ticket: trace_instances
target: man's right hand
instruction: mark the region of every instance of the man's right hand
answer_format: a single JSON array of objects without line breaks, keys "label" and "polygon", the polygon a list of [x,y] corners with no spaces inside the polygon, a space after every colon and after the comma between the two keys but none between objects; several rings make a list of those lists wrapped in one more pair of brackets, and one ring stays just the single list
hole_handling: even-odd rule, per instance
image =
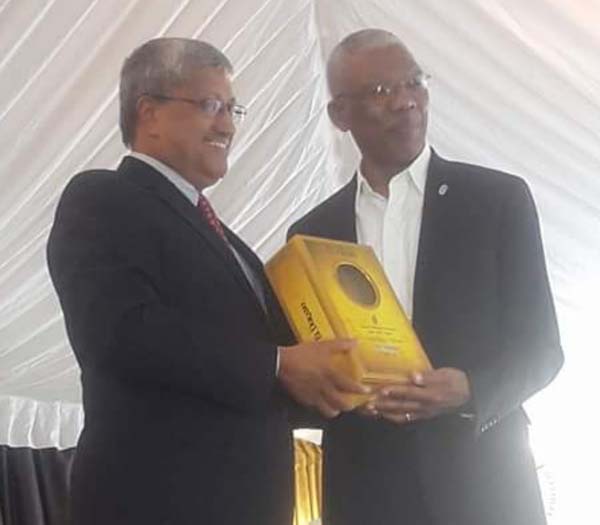
[{"label": "man's right hand", "polygon": [[336,353],[349,353],[356,344],[354,340],[334,340],[309,343],[302,343],[294,346],[280,347],[279,379],[288,392],[295,400],[304,405],[315,408],[324,416],[329,418],[337,416],[340,412],[350,410],[354,408],[344,394],[368,394],[370,389],[349,378],[332,366],[332,355]]}]

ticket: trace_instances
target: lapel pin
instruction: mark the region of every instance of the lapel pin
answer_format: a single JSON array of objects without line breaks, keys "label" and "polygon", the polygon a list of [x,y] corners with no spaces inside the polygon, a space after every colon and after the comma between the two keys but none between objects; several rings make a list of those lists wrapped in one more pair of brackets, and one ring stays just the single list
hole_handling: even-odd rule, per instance
[{"label": "lapel pin", "polygon": [[445,184],[441,184],[438,189],[438,193],[440,196],[444,196],[447,192],[449,188],[448,189],[448,185],[444,183]]}]

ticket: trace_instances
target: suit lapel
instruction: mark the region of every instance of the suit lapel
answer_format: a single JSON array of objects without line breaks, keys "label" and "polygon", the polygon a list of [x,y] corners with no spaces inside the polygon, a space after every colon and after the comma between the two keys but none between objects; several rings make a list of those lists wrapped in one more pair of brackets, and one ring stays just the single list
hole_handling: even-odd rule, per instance
[{"label": "suit lapel", "polygon": [[243,241],[228,228],[224,227],[228,238],[238,254],[242,257],[253,274],[253,277],[257,280],[263,294],[263,298],[265,302],[266,312],[263,309],[261,304],[261,310],[269,317],[271,313],[273,299],[267,279],[264,270],[262,261],[258,257]]},{"label": "suit lapel", "polygon": [[[229,268],[244,290],[250,295],[253,302],[260,310],[264,314],[263,310],[237,261],[229,248],[223,240],[207,222],[201,217],[196,208],[180,191],[161,174],[147,164],[132,157],[125,157],[117,171],[118,175],[152,193],[176,213],[198,234],[209,244],[216,256],[221,258]],[[237,247],[241,242],[237,238],[234,233],[226,229],[227,238]]]},{"label": "suit lapel", "polygon": [[357,187],[357,176],[355,174],[351,181],[341,189],[333,203],[330,223],[324,226],[323,236],[343,241],[357,243],[355,202]]},{"label": "suit lapel", "polygon": [[[450,227],[448,223],[452,216],[451,210],[454,193],[458,190],[450,183],[451,169],[446,161],[442,159],[432,150],[431,159],[429,164],[423,205],[421,226],[416,266],[413,299],[413,324],[418,333],[422,334],[426,332],[425,325],[427,321],[427,306],[433,298],[431,293],[436,293],[435,277],[437,273],[445,263],[444,251],[449,241],[446,234]],[[430,356],[435,361],[436,356]]]}]

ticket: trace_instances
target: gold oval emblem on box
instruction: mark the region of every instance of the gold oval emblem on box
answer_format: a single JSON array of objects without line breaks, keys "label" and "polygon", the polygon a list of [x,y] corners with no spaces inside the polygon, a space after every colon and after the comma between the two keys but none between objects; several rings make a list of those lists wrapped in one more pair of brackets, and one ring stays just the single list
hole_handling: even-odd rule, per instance
[{"label": "gold oval emblem on box", "polygon": [[345,262],[338,265],[336,271],[338,283],[349,298],[358,304],[365,307],[375,307],[379,301],[379,295],[375,286],[367,274],[355,265]]}]

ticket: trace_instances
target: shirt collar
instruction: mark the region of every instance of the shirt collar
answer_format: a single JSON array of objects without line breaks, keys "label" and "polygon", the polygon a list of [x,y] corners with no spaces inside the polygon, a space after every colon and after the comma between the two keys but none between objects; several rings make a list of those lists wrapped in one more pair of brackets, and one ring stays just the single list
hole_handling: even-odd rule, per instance
[{"label": "shirt collar", "polygon": [[155,158],[140,152],[132,151],[129,155],[147,164],[163,175],[167,179],[195,206],[197,205],[200,193],[198,191],[190,182],[185,179],[178,173],[170,167]]},{"label": "shirt collar", "polygon": [[[411,165],[401,172],[392,178],[391,184],[398,179],[398,175],[407,172],[413,183],[420,195],[424,194],[428,168],[431,156],[431,149],[426,141],[424,148],[415,159]],[[372,196],[378,197],[385,200],[385,198],[373,190],[359,168],[357,170],[357,198],[362,192]]]}]

